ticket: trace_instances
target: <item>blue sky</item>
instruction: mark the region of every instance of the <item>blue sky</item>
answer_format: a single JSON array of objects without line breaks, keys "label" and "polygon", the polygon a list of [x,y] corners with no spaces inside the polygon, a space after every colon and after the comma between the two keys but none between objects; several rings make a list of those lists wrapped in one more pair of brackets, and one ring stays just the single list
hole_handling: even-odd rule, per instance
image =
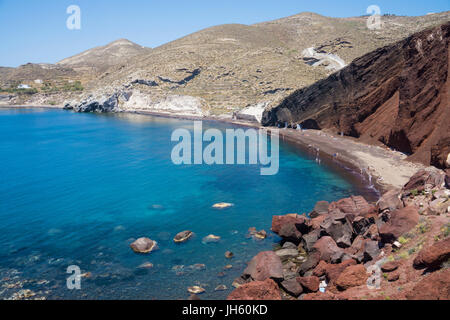
[{"label": "blue sky", "polygon": [[[144,46],[155,47],[193,32],[215,25],[229,23],[250,24],[279,18],[306,11],[315,12],[326,16],[343,17],[364,15],[368,6],[374,4],[378,5],[383,13],[414,16],[450,10],[450,0],[413,1],[409,0],[356,0],[312,0],[189,0],[160,1],[152,0],[38,0],[0,0],[0,28],[2,35],[0,50],[0,66],[16,66],[29,62],[43,62],[54,63],[62,59],[99,45],[103,45],[120,38],[125,38]],[[66,28],[66,21],[69,16],[66,12],[67,7],[74,4],[81,8],[81,30],[70,30]]]}]

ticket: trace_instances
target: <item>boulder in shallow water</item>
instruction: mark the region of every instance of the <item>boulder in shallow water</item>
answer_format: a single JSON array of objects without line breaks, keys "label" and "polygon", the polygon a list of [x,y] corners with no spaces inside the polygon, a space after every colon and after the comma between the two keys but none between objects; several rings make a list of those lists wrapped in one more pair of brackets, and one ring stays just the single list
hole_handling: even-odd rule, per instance
[{"label": "boulder in shallow water", "polygon": [[202,239],[202,243],[206,244],[209,243],[219,242],[221,238],[219,237],[221,236],[212,235],[212,234],[207,236]]},{"label": "boulder in shallow water", "polygon": [[217,209],[224,209],[232,207],[234,205],[231,203],[227,203],[223,202],[221,203],[217,203],[212,206],[212,208]]},{"label": "boulder in shallow water", "polygon": [[189,231],[185,231],[178,233],[173,239],[175,243],[182,243],[187,241],[193,236],[193,232]]},{"label": "boulder in shallow water", "polygon": [[154,265],[153,264],[149,262],[145,262],[138,266],[139,269],[149,269],[153,268]]},{"label": "boulder in shallow water", "polygon": [[226,285],[220,285],[216,287],[215,290],[216,291],[224,291],[228,290],[228,289]]},{"label": "boulder in shallow water", "polygon": [[267,236],[267,232],[264,230],[257,231],[255,227],[252,227],[248,229],[247,237],[249,238],[253,237],[255,239],[262,240],[266,238]]},{"label": "boulder in shallow water", "polygon": [[133,242],[130,246],[134,252],[144,254],[149,253],[157,249],[158,249],[157,242],[148,238],[144,237],[142,237]]},{"label": "boulder in shallow water", "polygon": [[328,214],[329,202],[327,201],[320,201],[318,202],[317,202],[312,212],[309,214],[310,218],[315,218],[319,216],[319,215]]},{"label": "boulder in shallow water", "polygon": [[205,289],[199,286],[193,286],[188,288],[188,292],[192,294],[201,294],[205,292]]},{"label": "boulder in shallow water", "polygon": [[227,259],[232,259],[234,255],[231,251],[226,251],[225,256]]}]

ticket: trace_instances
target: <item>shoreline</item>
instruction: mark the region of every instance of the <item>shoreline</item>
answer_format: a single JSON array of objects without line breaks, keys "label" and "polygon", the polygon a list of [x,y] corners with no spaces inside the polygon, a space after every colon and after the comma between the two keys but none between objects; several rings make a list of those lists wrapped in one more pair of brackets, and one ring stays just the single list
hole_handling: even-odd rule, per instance
[{"label": "shoreline", "polygon": [[[371,145],[360,142],[350,137],[341,137],[322,130],[308,130],[300,131],[293,129],[279,129],[279,135],[282,140],[293,145],[306,154],[317,151],[319,155],[320,160],[333,167],[337,164],[341,169],[358,176],[357,178],[366,189],[373,189],[380,196],[384,193],[392,189],[400,189],[417,171],[428,167],[419,163],[415,163],[405,160],[407,156],[399,152],[385,148]],[[181,115],[141,111],[123,112],[123,113],[147,115],[152,116],[184,120],[214,121],[264,130],[269,134],[275,127],[264,127],[258,123],[210,116],[197,116]]]},{"label": "shoreline", "polygon": [[[317,154],[321,162],[323,161],[326,165],[346,171],[354,176],[352,182],[359,180],[358,186],[367,189],[371,189],[380,196],[388,190],[401,188],[417,170],[428,168],[420,163],[414,163],[406,160],[406,155],[383,147],[366,144],[350,137],[343,137],[321,130],[307,130],[301,131],[293,129],[279,129],[279,136],[283,141],[287,142],[306,154]],[[116,112],[114,113],[134,114],[193,121],[212,121],[265,130],[269,134],[275,128],[262,126],[258,123],[238,120],[229,118],[209,116],[183,115],[137,110],[139,111],[130,111]],[[42,105],[38,106],[24,105],[8,106],[0,104],[0,109],[25,109],[29,108],[36,109],[40,108],[47,109],[65,109],[60,105]]]}]

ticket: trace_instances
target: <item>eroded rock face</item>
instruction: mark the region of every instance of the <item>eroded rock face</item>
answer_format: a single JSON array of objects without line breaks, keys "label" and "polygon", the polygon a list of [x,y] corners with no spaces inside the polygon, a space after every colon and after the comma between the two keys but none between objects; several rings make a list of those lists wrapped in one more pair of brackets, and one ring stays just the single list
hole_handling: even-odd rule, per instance
[{"label": "eroded rock face", "polygon": [[365,142],[372,143],[381,142],[390,147],[411,155],[409,159],[422,162],[427,165],[432,164],[440,167],[447,166],[445,161],[449,153],[447,140],[450,136],[450,113],[448,93],[450,88],[449,55],[450,23],[448,22],[440,26],[420,32],[397,43],[378,49],[355,60],[345,68],[323,80],[293,93],[276,106],[263,114],[262,125],[275,126],[286,121],[293,123],[300,123],[305,120],[312,119],[316,121],[319,127],[330,129],[358,138]]},{"label": "eroded rock face", "polygon": [[450,169],[448,169],[447,171],[446,169],[445,183],[445,187],[448,189],[450,189]]},{"label": "eroded rock face", "polygon": [[263,281],[270,278],[277,280],[283,280],[283,270],[281,261],[279,256],[275,252],[271,251],[264,251],[266,252],[261,252],[250,261],[247,267],[244,271],[243,274],[250,277],[254,280],[259,281]]},{"label": "eroded rock face", "polygon": [[280,292],[278,286],[274,281],[270,279],[266,279],[265,281],[254,281],[240,286],[231,293],[227,298],[227,300],[281,300]]},{"label": "eroded rock face", "polygon": [[403,187],[402,192],[403,195],[408,195],[412,190],[423,191],[426,185],[430,185],[430,188],[441,187],[444,185],[445,176],[443,172],[435,170],[420,170],[411,177],[407,184]]},{"label": "eroded rock face", "polygon": [[83,112],[87,113],[92,112],[100,113],[113,112],[116,107],[117,109],[118,103],[118,98],[117,94],[102,96],[98,98],[90,97],[82,101],[78,104],[72,105],[66,105],[66,109],[72,109],[77,112]]},{"label": "eroded rock face", "polygon": [[435,272],[424,276],[422,280],[415,285],[413,289],[406,293],[405,297],[409,300],[450,300],[450,269],[448,268],[441,271]]},{"label": "eroded rock face", "polygon": [[438,242],[429,247],[422,249],[414,260],[414,267],[419,268],[429,268],[434,269],[439,268],[442,263],[450,259],[450,238],[446,239]]},{"label": "eroded rock face", "polygon": [[419,221],[419,214],[417,208],[410,206],[392,212],[390,220],[380,227],[379,231],[382,241],[387,243],[391,243],[393,242],[402,235],[409,231],[417,225]]}]

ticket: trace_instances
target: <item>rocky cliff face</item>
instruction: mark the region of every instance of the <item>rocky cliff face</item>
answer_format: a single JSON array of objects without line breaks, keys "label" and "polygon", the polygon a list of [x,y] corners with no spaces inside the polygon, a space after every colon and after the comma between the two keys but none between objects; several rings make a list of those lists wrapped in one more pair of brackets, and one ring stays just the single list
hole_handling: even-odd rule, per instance
[{"label": "rocky cliff face", "polygon": [[[97,47],[61,61],[55,65],[47,78],[40,74],[42,70],[36,67],[23,76],[22,68],[0,68],[0,87],[6,88],[18,86],[16,82],[28,84],[39,91],[36,95],[48,103],[61,104],[65,101],[76,100],[81,103],[91,97],[119,94],[123,91],[133,91],[135,96],[142,96],[144,101],[152,101],[148,105],[153,109],[153,104],[160,106],[175,97],[191,97],[202,102],[202,114],[207,110],[212,116],[229,117],[239,111],[264,105],[275,105],[298,88],[308,86],[338,70],[362,55],[405,38],[416,32],[450,21],[450,11],[416,17],[393,16],[382,16],[382,29],[376,30],[367,29],[367,17],[333,18],[307,12],[276,20],[250,25],[232,24],[216,26],[199,31],[153,49],[145,48],[123,39],[101,47]],[[59,93],[65,90],[66,81],[81,81],[83,91],[70,91],[69,98]],[[37,78],[45,81],[55,94],[50,97],[45,96],[42,86],[34,83]],[[20,103],[32,103],[35,97],[22,96]],[[60,69],[69,71],[62,74],[55,72]]]},{"label": "rocky cliff face", "polygon": [[397,43],[378,49],[355,60],[347,67],[308,87],[298,90],[286,98],[278,105],[264,113],[262,123],[267,126],[274,125],[293,125],[301,123],[308,127],[311,123],[315,126],[358,138],[365,142],[385,145],[410,155],[410,160],[445,168],[449,166],[448,159],[450,140],[450,88],[449,71],[450,57],[449,53],[450,21],[440,26],[417,33]]}]

